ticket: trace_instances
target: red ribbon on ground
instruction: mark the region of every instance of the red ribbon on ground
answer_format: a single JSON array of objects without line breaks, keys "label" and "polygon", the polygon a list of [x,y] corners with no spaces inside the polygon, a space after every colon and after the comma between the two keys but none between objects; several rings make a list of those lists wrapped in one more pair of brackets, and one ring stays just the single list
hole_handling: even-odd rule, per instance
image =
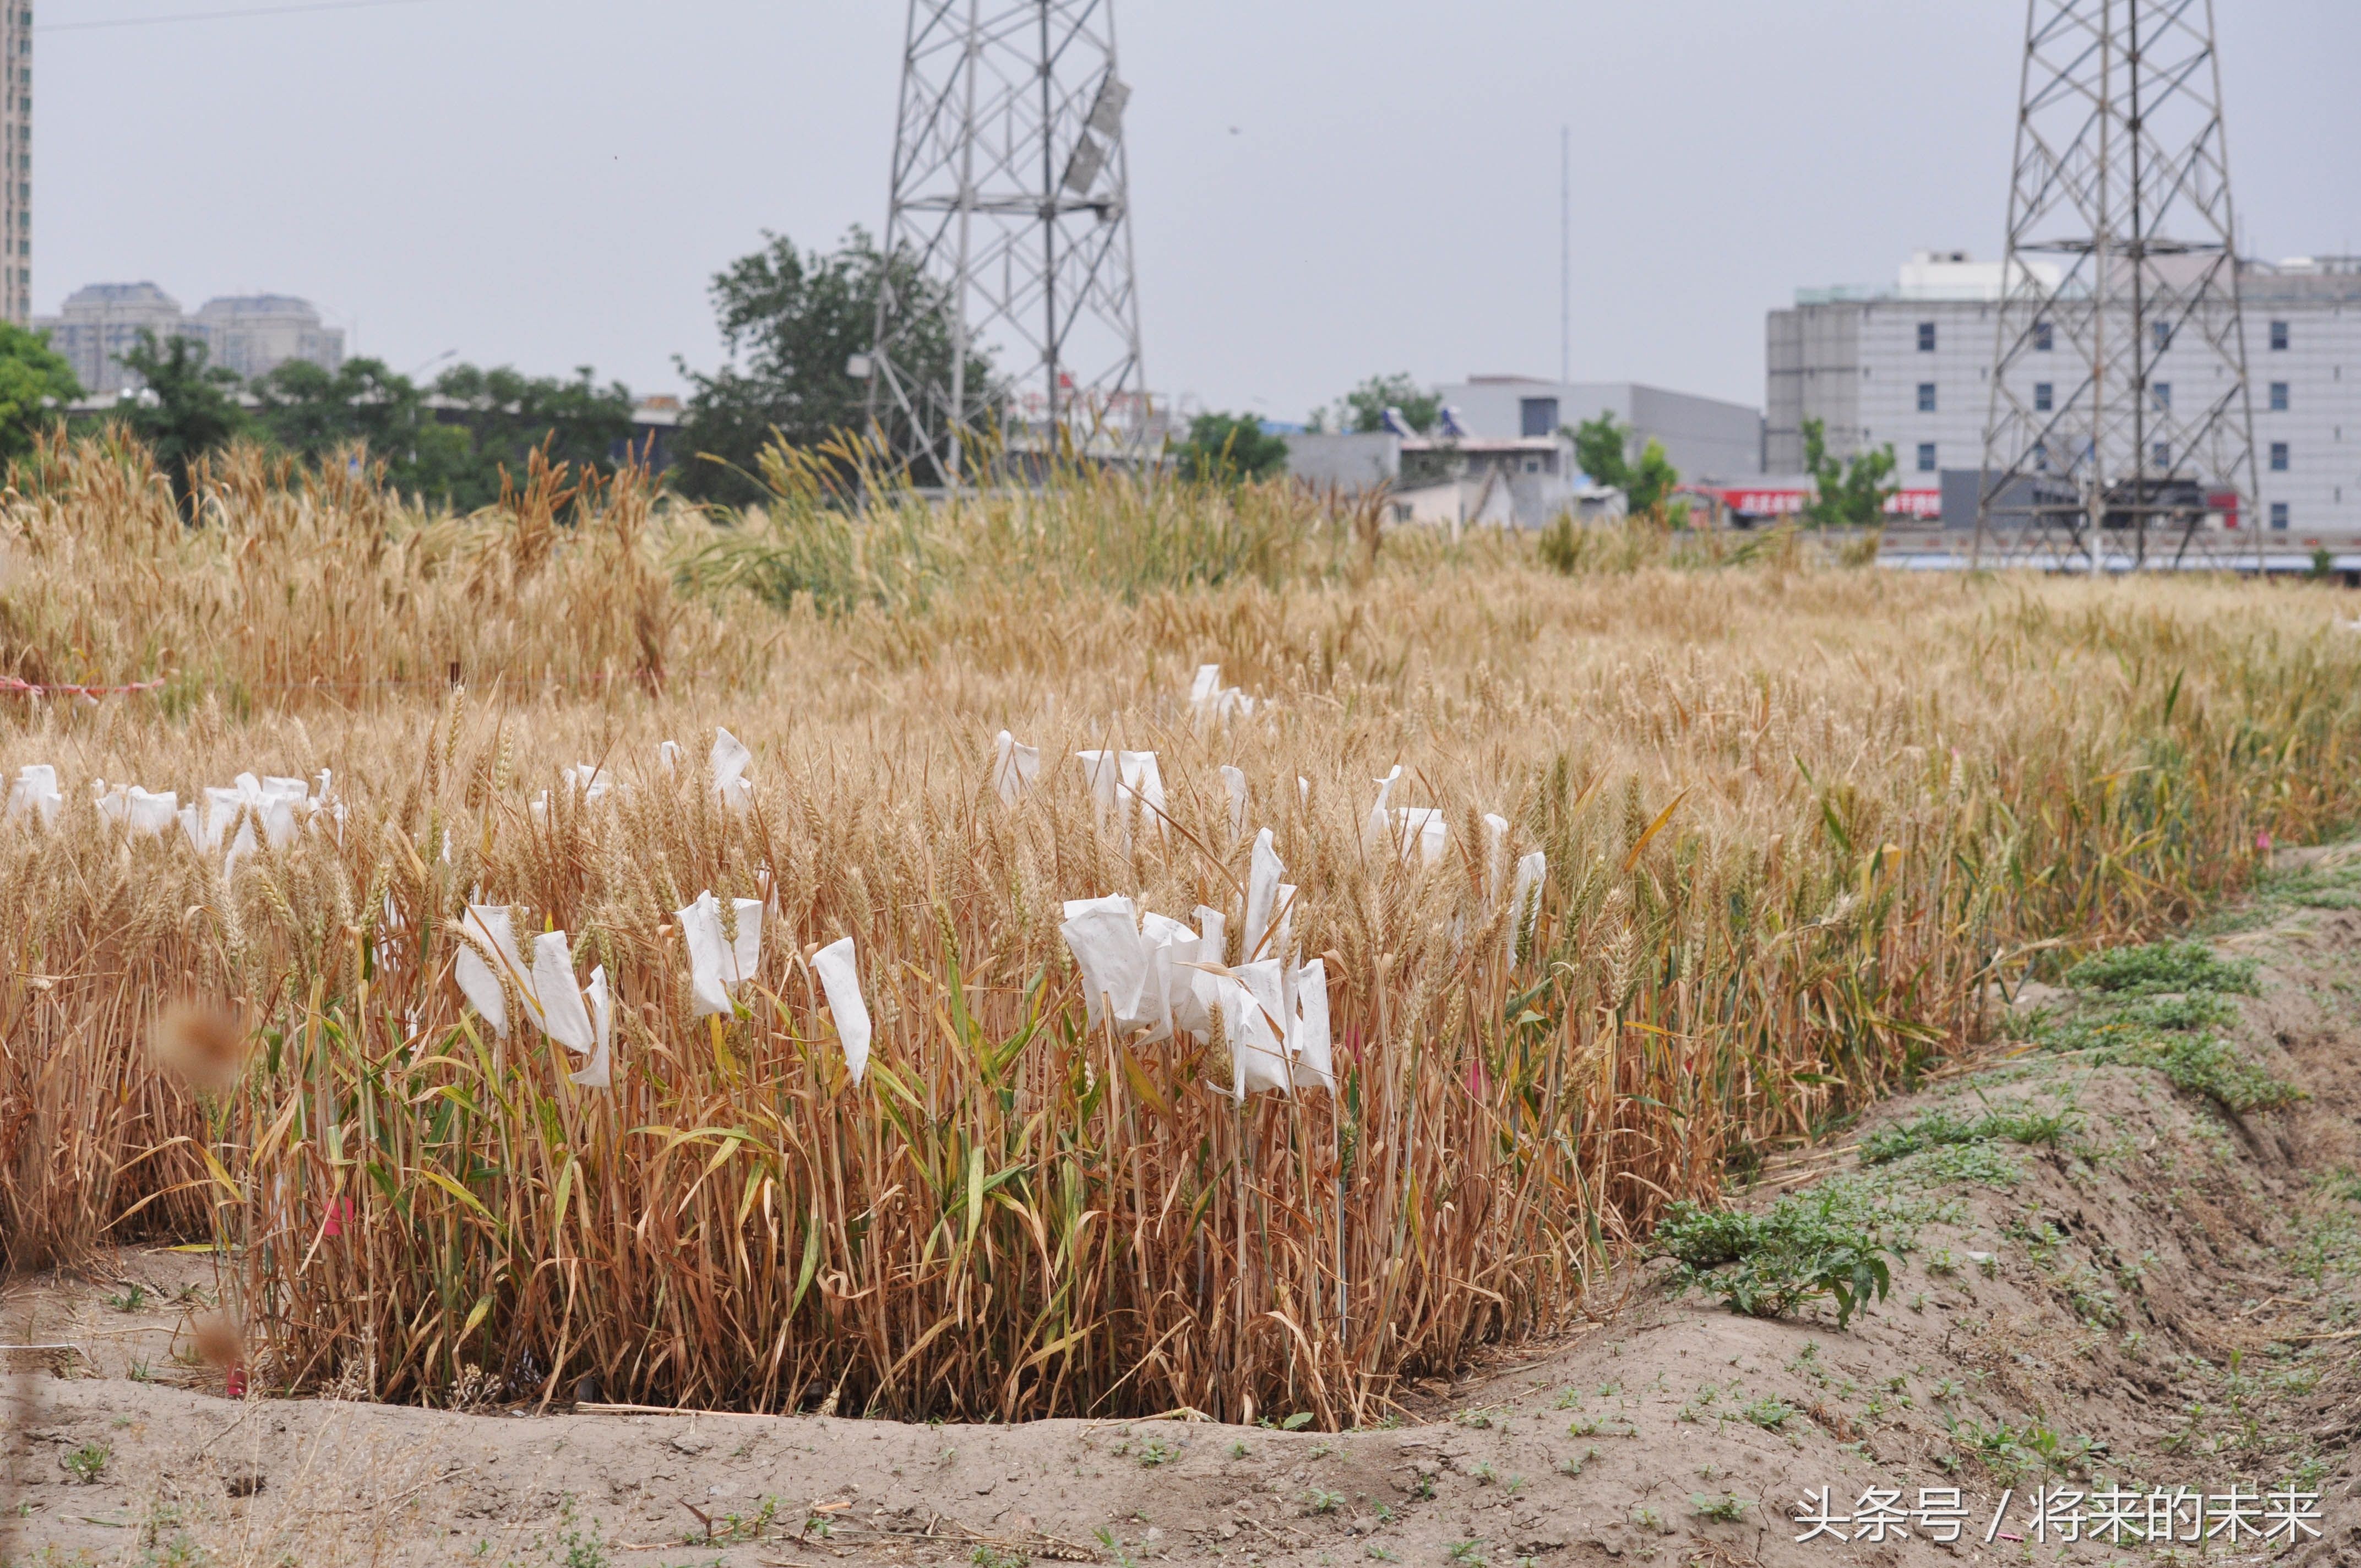
[{"label": "red ribbon on ground", "polygon": [[0,692],[22,693],[29,695],[60,695],[71,696],[95,697],[147,692],[159,688],[167,683],[163,678],[121,685],[87,685],[66,684],[36,684],[0,675]]}]

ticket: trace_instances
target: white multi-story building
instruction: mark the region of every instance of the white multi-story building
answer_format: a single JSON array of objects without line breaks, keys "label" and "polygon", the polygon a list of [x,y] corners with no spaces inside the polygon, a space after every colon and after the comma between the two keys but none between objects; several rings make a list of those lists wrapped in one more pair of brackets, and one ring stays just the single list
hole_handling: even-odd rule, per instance
[{"label": "white multi-story building", "polygon": [[[1892,286],[1801,290],[1793,308],[1770,312],[1767,329],[1766,466],[1773,474],[1799,475],[1803,469],[1803,422],[1822,420],[1830,454],[1843,457],[1890,444],[1905,493],[1939,492],[1944,470],[1979,472],[1982,464],[2003,266],[1972,261],[1963,253],[1919,252]],[[2261,514],[2268,530],[2295,543],[2361,535],[2361,260],[2300,258],[2277,264],[2243,262],[2240,273]],[[2177,369],[2186,372],[2188,396],[2223,373],[2209,350],[2167,348],[2149,369],[2153,390],[2169,399]],[[2035,410],[2070,391],[2068,367],[2046,379],[2037,351],[2021,356],[2017,395]],[[1973,523],[1945,512],[1948,524]]]},{"label": "white multi-story building", "polygon": [[39,319],[32,324],[49,334],[52,347],[71,364],[87,396],[104,400],[137,388],[137,378],[123,367],[122,357],[138,345],[144,332],[162,340],[174,335],[194,337],[207,345],[210,361],[251,380],[291,360],[307,360],[333,371],[344,362],[345,344],[343,330],[324,326],[316,310],[303,300],[274,295],[219,298],[209,302],[192,316],[184,315],[178,302],[152,282],[90,285],[67,297],[58,316]]},{"label": "white multi-story building", "polygon": [[15,325],[25,326],[30,320],[31,247],[31,136],[33,12],[28,0],[0,0],[0,64],[5,71],[5,115],[0,122],[0,315]]},{"label": "white multi-story building", "polygon": [[343,330],[324,326],[316,309],[304,300],[285,296],[216,297],[200,309],[192,320],[211,350],[211,361],[249,379],[266,375],[280,365],[293,360],[307,360],[333,372],[344,359]]}]

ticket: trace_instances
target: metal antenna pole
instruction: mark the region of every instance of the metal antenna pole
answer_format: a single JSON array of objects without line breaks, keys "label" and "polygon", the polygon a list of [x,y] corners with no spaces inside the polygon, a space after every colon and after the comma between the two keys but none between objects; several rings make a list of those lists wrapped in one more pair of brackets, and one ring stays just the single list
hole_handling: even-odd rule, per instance
[{"label": "metal antenna pole", "polygon": [[[1989,551],[2003,564],[2106,568],[2109,535],[2127,532],[2131,567],[2226,562],[2237,543],[2223,529],[2226,513],[2256,527],[2257,477],[2218,59],[2211,0],[2030,0],[1978,519],[1978,560]],[[2169,563],[2160,543],[2168,529],[2178,542]]]},{"label": "metal antenna pole", "polygon": [[910,0],[884,244],[884,276],[866,370],[870,428],[896,470],[919,485],[955,488],[962,481],[962,442],[991,442],[1013,457],[1048,463],[1062,449],[1091,461],[1142,461],[1151,436],[1143,381],[1122,116],[1130,90],[1118,75],[1112,0]]},{"label": "metal antenna pole", "polygon": [[1570,193],[1570,126],[1561,127],[1561,384],[1570,382],[1571,304]]}]

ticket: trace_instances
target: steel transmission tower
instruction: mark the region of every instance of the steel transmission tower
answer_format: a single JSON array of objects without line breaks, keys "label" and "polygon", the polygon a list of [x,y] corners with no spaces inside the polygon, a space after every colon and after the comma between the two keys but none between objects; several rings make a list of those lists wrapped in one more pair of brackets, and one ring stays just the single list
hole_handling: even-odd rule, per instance
[{"label": "steel transmission tower", "polygon": [[915,482],[956,487],[980,437],[1046,457],[1067,441],[1077,450],[1117,456],[1136,454],[1145,440],[1146,413],[1122,118],[1129,90],[1118,75],[1113,0],[911,0],[884,244],[888,264],[867,371],[870,423]]},{"label": "steel transmission tower", "polygon": [[2261,532],[2233,206],[2211,0],[2030,0],[1978,525],[1977,557],[2033,565],[2171,565],[2259,555]]}]

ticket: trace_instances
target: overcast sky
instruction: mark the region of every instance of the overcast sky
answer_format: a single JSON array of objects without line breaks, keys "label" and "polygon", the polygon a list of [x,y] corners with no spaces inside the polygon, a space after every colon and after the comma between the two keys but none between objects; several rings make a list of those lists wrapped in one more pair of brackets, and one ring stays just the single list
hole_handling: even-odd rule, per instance
[{"label": "overcast sky", "polygon": [[[1760,405],[1764,313],[1802,285],[1883,280],[1915,246],[1999,248],[2025,8],[2010,0],[1124,0],[1120,17],[1147,366],[1155,389],[1293,420],[1368,373],[1401,368],[1433,382],[1490,370],[1554,375],[1558,357],[1558,126],[1573,126],[1576,173],[1573,368],[1576,378],[1638,379]],[[407,370],[443,353],[550,374],[587,364],[642,391],[677,389],[675,354],[704,366],[719,357],[705,284],[769,228],[812,246],[882,223],[905,5],[885,0],[423,0],[378,7],[117,27],[73,24],[289,4],[291,0],[38,0],[35,143],[36,313],[86,281],[153,280],[192,309],[215,293],[268,291],[307,296],[352,334],[352,347]],[[2230,143],[2247,250],[2264,256],[2361,250],[2361,164],[2351,146],[2361,5],[2351,0],[2219,0]]]}]

